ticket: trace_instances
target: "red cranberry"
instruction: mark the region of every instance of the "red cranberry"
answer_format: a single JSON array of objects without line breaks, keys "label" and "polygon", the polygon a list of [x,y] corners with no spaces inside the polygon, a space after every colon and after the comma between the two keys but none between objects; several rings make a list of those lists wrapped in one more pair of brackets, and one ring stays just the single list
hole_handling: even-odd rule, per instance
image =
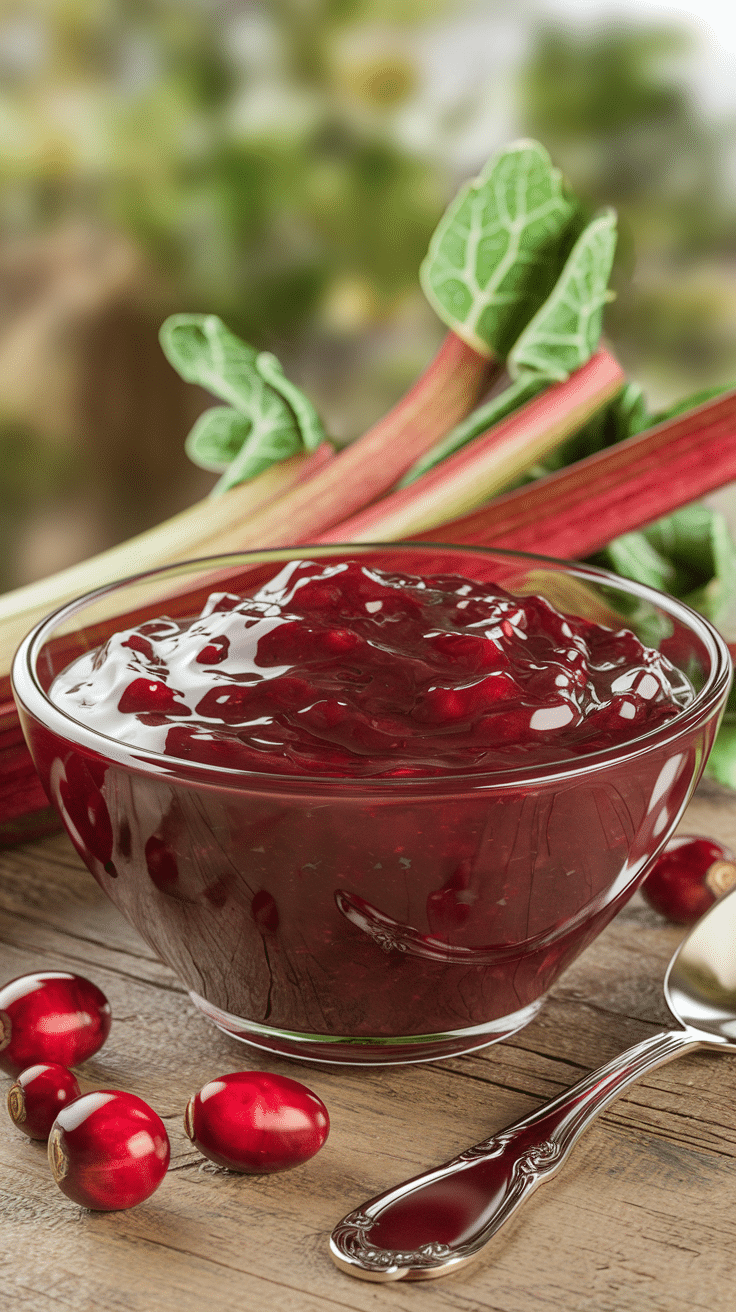
[{"label": "red cranberry", "polygon": [[35,1064],[21,1072],[9,1091],[7,1098],[8,1113],[15,1126],[32,1139],[47,1140],[53,1123],[61,1109],[80,1095],[79,1085],[75,1077],[67,1068],[55,1063]]},{"label": "red cranberry", "polygon": [[160,1118],[143,1100],[129,1093],[112,1090],[100,1090],[83,1095],[59,1113],[51,1129],[48,1145],[49,1160],[56,1183],[71,1200],[89,1209],[105,1211],[129,1208],[143,1201],[153,1193],[166,1174],[170,1157],[170,1146],[166,1130]]},{"label": "red cranberry", "polygon": [[185,1115],[185,1128],[189,1137],[202,1154],[219,1165],[237,1171],[255,1174],[278,1172],[296,1166],[312,1157],[323,1146],[329,1131],[329,1117],[323,1102],[304,1085],[289,1078],[262,1072],[238,1072],[213,1079],[189,1100]]},{"label": "red cranberry", "polygon": [[185,715],[191,714],[191,710],[184,703],[177,701],[175,691],[161,680],[138,677],[125,687],[117,706],[120,712],[133,714],[151,712]]},{"label": "red cranberry", "polygon": [[688,925],[693,923],[724,893],[736,883],[736,862],[730,849],[712,839],[690,835],[676,835],[667,844],[642,885],[641,892],[650,906],[674,923]]},{"label": "red cranberry", "polygon": [[0,989],[0,1068],[14,1076],[33,1064],[51,1062],[70,1067],[82,1062],[98,1051],[108,1036],[111,1023],[110,1005],[101,990],[87,979],[67,972],[51,971],[32,974],[12,980]]}]

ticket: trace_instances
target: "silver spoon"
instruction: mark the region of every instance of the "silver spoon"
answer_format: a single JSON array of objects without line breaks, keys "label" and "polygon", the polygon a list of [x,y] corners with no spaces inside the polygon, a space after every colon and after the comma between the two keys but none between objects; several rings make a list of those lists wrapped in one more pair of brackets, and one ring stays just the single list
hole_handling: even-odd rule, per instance
[{"label": "silver spoon", "polygon": [[669,1009],[684,1028],[658,1032],[616,1057],[528,1116],[464,1152],[447,1163],[388,1190],[348,1214],[332,1231],[330,1253],[337,1266],[351,1275],[376,1282],[429,1279],[455,1271],[473,1259],[530,1194],[557,1171],[589,1123],[634,1081],[685,1052],[705,1047],[727,1049],[736,1048],[736,887],[722,898],[697,922],[671,959],[663,989]]}]

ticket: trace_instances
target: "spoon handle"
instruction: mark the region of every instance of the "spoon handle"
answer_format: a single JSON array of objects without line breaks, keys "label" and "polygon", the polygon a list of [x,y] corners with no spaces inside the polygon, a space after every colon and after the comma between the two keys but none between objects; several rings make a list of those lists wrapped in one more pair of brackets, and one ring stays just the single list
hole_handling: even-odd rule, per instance
[{"label": "spoon handle", "polygon": [[348,1215],[335,1227],[330,1242],[330,1253],[337,1266],[356,1277],[379,1282],[433,1278],[455,1270],[476,1255],[538,1185],[555,1173],[589,1123],[636,1079],[685,1052],[708,1044],[707,1036],[691,1029],[661,1031],[637,1044],[593,1072],[536,1111],[442,1165],[382,1193]]}]

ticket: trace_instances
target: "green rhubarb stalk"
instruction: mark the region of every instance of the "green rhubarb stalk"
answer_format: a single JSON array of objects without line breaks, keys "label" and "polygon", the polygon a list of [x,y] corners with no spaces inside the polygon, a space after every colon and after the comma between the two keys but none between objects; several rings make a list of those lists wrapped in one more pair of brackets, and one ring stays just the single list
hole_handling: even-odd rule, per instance
[{"label": "green rhubarb stalk", "polygon": [[449,333],[431,364],[403,400],[386,416],[316,473],[271,506],[249,518],[229,539],[223,550],[252,549],[314,541],[318,534],[386,493],[416,457],[439,437],[449,425],[469,412],[485,392],[499,365],[476,352],[453,333]]},{"label": "green rhubarb stalk", "polygon": [[507,549],[535,552],[567,559],[579,559],[603,548],[618,535],[652,523],[736,478],[736,394],[734,390],[537,480],[498,497],[463,518],[443,523],[442,540],[468,545],[497,546]]},{"label": "green rhubarb stalk", "polygon": [[343,520],[326,535],[321,532],[318,541],[359,540],[363,541],[391,539],[430,529],[444,521],[470,512],[544,458],[606,404],[626,382],[618,365],[604,351],[595,358],[595,368],[586,368],[600,340],[603,307],[608,298],[607,286],[615,248],[615,215],[609,210],[592,221],[578,238],[553,289],[514,344],[506,365],[516,377],[510,388],[477,409],[419,460],[394,492]]},{"label": "green rhubarb stalk", "polygon": [[[564,192],[561,177],[541,144],[523,140],[510,145],[491,160],[479,178],[465,187],[438,226],[422,271],[422,281],[431,302],[451,331],[440,351],[416,386],[388,417],[338,455],[337,460],[284,498],[281,506],[250,519],[234,545],[245,548],[312,540],[335,524],[384,495],[411,466],[471,412],[500,371],[503,359],[525,323],[540,310],[558,279],[579,220],[578,203]],[[248,406],[247,387],[260,388],[259,378],[268,378],[263,357],[243,345],[213,317],[179,316],[164,326],[162,341],[172,362],[186,378],[207,387],[240,413]],[[249,428],[242,447],[237,447],[240,419],[228,418],[218,406],[190,436],[187,449],[198,462],[225,469],[221,486],[229,479],[242,477],[252,442],[262,453],[264,434]],[[281,387],[271,380],[298,420],[298,407],[281,375]],[[567,376],[558,364],[554,377]],[[558,353],[567,347],[558,341]]]}]

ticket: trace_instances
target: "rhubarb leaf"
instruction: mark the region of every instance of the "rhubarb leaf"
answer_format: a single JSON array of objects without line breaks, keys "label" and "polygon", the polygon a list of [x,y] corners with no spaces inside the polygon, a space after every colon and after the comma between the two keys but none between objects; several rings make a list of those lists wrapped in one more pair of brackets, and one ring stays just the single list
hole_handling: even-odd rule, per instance
[{"label": "rhubarb leaf", "polygon": [[197,384],[243,413],[248,413],[255,374],[255,363],[258,352],[231,332],[216,315],[178,314],[169,317],[160,328],[160,342],[167,359],[187,382]]},{"label": "rhubarb leaf", "polygon": [[326,440],[326,434],[319,415],[305,394],[285,376],[281,365],[276,356],[268,352],[261,352],[256,359],[256,369],[265,382],[284,398],[290,407],[297,421],[305,449],[309,451],[316,450],[322,442]]},{"label": "rhubarb leaf", "polygon": [[541,143],[523,139],[508,146],[488,162],[479,176],[462,188],[441,221],[430,242],[428,254],[420,269],[420,280],[426,296],[441,319],[480,354],[505,356],[527,321],[543,303],[555,281],[564,260],[563,239],[568,237],[580,209],[576,200],[565,193],[562,178]]},{"label": "rhubarb leaf", "polygon": [[601,334],[603,307],[612,298],[608,288],[616,245],[616,214],[609,208],[595,217],[585,228],[577,240],[551,293],[527,324],[508,355],[507,368],[513,379],[530,372],[545,382],[563,381],[590,358],[598,347]]},{"label": "rhubarb leaf", "polygon": [[736,710],[730,709],[733,698],[733,692],[729,698],[727,710],[718,732],[706,765],[706,774],[727,787],[736,790]]},{"label": "rhubarb leaf", "polygon": [[287,406],[277,407],[266,393],[260,410],[253,409],[249,417],[229,407],[213,407],[201,414],[184,443],[187,454],[199,466],[212,471],[223,470],[222,476],[209,495],[215,496],[261,473],[272,465],[293,455],[303,449],[298,428]]},{"label": "rhubarb leaf", "polygon": [[222,472],[237,456],[247,439],[252,427],[250,418],[229,406],[215,406],[205,411],[195,423],[185,441],[186,454],[197,466],[212,472]]},{"label": "rhubarb leaf", "polygon": [[644,533],[636,531],[622,535],[609,544],[606,550],[607,564],[615,573],[665,592],[671,591],[676,573],[674,565],[650,543]]},{"label": "rhubarb leaf", "polygon": [[199,385],[228,404],[211,408],[197,420],[186,441],[186,451],[193,462],[208,470],[225,471],[210,495],[216,495],[263,472],[269,466],[305,450],[314,450],[324,438],[324,430],[312,405],[296,386],[287,380],[275,355],[260,353],[233,334],[216,315],[179,315],[167,318],[160,331],[161,346],[170,362],[185,380]]},{"label": "rhubarb leaf", "polygon": [[601,334],[603,307],[610,298],[608,286],[616,244],[616,216],[612,210],[606,210],[592,220],[579,236],[549,296],[528,323],[508,354],[507,369],[513,381],[510,386],[476,409],[414,464],[401,481],[400,486],[409,485],[442,460],[497,423],[553,383],[562,381],[588,361],[597,348]]}]

